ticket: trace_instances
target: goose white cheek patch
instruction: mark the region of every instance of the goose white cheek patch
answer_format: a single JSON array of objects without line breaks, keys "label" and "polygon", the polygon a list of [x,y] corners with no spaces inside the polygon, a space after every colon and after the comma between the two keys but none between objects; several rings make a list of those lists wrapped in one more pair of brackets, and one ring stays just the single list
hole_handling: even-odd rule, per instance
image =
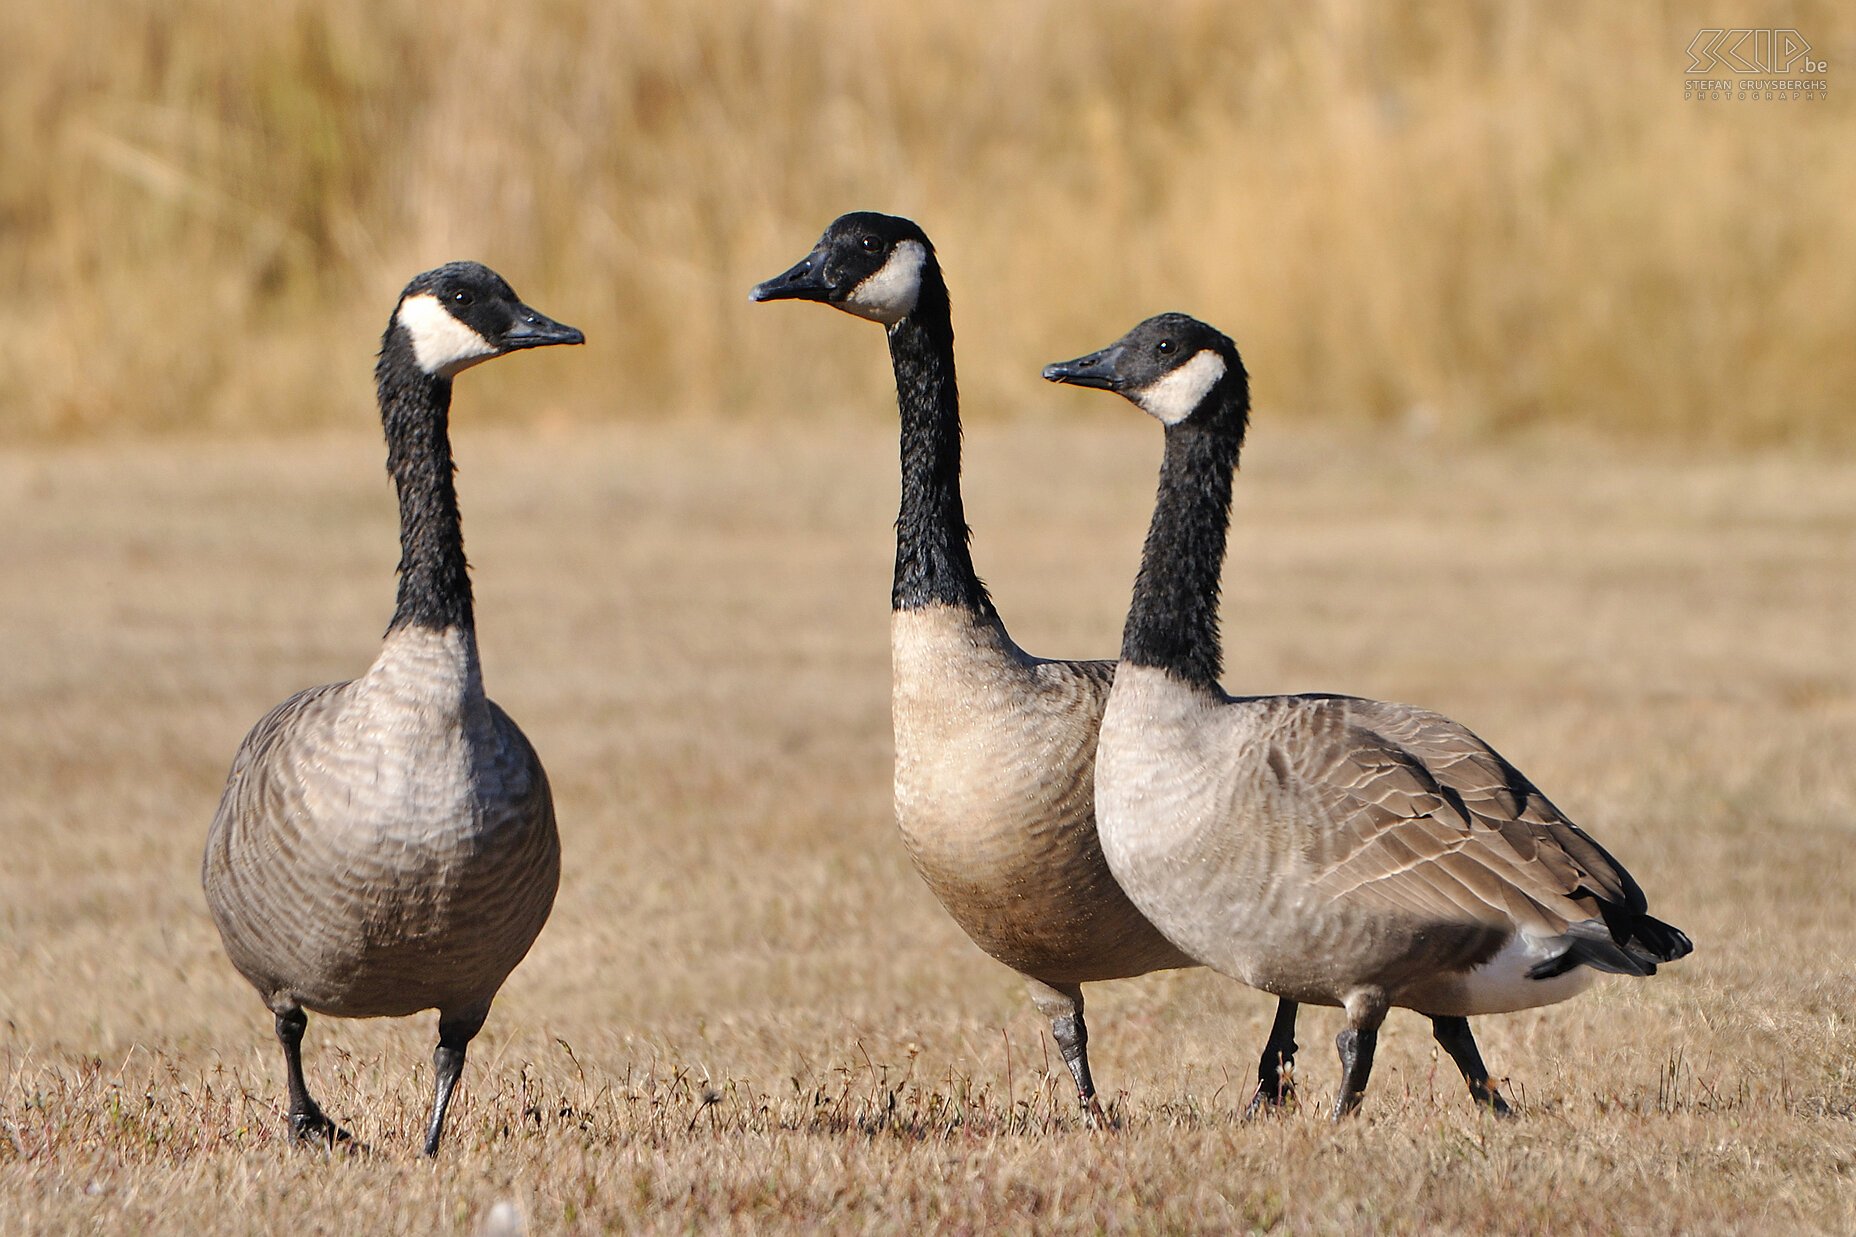
[{"label": "goose white cheek patch", "polygon": [[926,260],[926,250],[918,241],[906,240],[896,245],[885,265],[857,285],[841,304],[848,313],[892,326],[913,311],[919,298],[922,271]]},{"label": "goose white cheek patch", "polygon": [[1167,425],[1176,424],[1191,414],[1226,372],[1227,367],[1223,356],[1210,349],[1202,349],[1188,361],[1146,386],[1132,393],[1133,400],[1145,411]]},{"label": "goose white cheek patch", "polygon": [[436,298],[428,293],[405,298],[397,313],[397,321],[408,331],[418,365],[427,373],[442,377],[450,377],[471,365],[497,355],[497,349],[480,334],[450,314]]}]

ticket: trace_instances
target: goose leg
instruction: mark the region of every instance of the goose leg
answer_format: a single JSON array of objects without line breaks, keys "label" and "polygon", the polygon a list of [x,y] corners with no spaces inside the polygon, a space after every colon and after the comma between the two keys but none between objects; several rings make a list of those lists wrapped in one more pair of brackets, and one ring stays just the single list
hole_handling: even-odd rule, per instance
[{"label": "goose leg", "polygon": [[447,1114],[454,1090],[464,1066],[467,1045],[481,1029],[488,1010],[454,1020],[440,1019],[439,1042],[434,1051],[434,1101],[423,1152],[428,1157],[436,1156],[443,1133]]},{"label": "goose leg", "polygon": [[1087,1058],[1088,1031],[1081,1010],[1074,1014],[1058,1017],[1052,1021],[1053,1034],[1076,1085],[1080,1105],[1093,1124],[1104,1117],[1097,1097]]},{"label": "goose leg", "polygon": [[300,1007],[292,1006],[275,1014],[275,1030],[285,1054],[289,1103],[288,1120],[294,1137],[300,1141],[316,1140],[328,1144],[349,1138],[348,1133],[334,1125],[308,1093],[301,1063],[301,1044],[307,1023],[307,1016]]},{"label": "goose leg", "polygon": [[1298,1008],[1297,1003],[1286,998],[1280,1000],[1273,1024],[1259,1061],[1258,1086],[1246,1110],[1246,1118],[1253,1116],[1266,1105],[1271,1109],[1277,1109],[1293,1097],[1294,1089],[1292,1078],[1285,1080],[1282,1073],[1292,1065],[1298,1046],[1294,1037]]},{"label": "goose leg", "polygon": [[1448,1053],[1459,1069],[1474,1099],[1499,1117],[1511,1116],[1512,1112],[1489,1075],[1472,1034],[1467,1018],[1459,1016],[1432,1017],[1435,1041]]},{"label": "goose leg", "polygon": [[1098,1100],[1087,1057],[1088,1033],[1083,1011],[1084,1002],[1080,986],[1075,984],[1055,985],[1028,979],[1033,1001],[1040,1012],[1051,1019],[1052,1033],[1076,1086],[1080,1106],[1089,1125],[1094,1128],[1106,1123],[1106,1116]]},{"label": "goose leg", "polygon": [[1335,1038],[1342,1068],[1342,1080],[1332,1119],[1339,1121],[1357,1109],[1363,1097],[1371,1073],[1376,1046],[1377,1032],[1385,1017],[1386,1003],[1382,993],[1366,992],[1350,995],[1345,1004],[1350,1024]]}]

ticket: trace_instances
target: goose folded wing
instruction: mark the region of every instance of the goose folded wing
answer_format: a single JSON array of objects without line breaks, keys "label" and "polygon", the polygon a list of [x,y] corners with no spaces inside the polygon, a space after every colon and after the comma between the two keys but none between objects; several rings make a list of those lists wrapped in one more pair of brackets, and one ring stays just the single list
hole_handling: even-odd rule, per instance
[{"label": "goose folded wing", "polygon": [[1523,774],[1466,727],[1438,713],[1373,701],[1364,718],[1377,736],[1396,745],[1420,764],[1444,794],[1459,800],[1463,811],[1482,827],[1499,831],[1507,845],[1526,862],[1552,872],[1569,896],[1589,897],[1606,909],[1640,916],[1647,908],[1646,898],[1635,880],[1613,856],[1546,798]]},{"label": "goose folded wing", "polygon": [[1310,854],[1322,895],[1365,908],[1373,907],[1419,923],[1477,922],[1513,926],[1535,936],[1564,936],[1572,926],[1600,917],[1605,904],[1642,907],[1642,893],[1606,852],[1557,811],[1529,782],[1471,733],[1438,715],[1380,705],[1378,710],[1356,708],[1348,725],[1341,727],[1318,791],[1317,836]]}]

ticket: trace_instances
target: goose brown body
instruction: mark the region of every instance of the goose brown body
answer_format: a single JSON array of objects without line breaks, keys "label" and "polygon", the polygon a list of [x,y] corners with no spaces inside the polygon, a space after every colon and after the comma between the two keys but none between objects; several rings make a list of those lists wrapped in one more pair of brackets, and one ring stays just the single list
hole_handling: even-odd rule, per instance
[{"label": "goose brown body", "polygon": [[1627,872],[1500,756],[1457,722],[1414,707],[1338,696],[1222,697],[1201,691],[1153,667],[1130,666],[1108,707],[1098,781],[1106,855],[1126,888],[1189,954],[1225,974],[1297,1002],[1341,1006],[1360,997],[1433,1015],[1475,1016],[1551,1004],[1577,994],[1595,978],[1590,964],[1533,979],[1528,972],[1558,957],[1582,936],[1601,969],[1649,974],[1658,960],[1629,934],[1614,942],[1605,919],[1641,917],[1644,898]]},{"label": "goose brown body", "polygon": [[548,784],[540,762],[517,726],[483,693],[473,640],[466,633],[409,627],[392,633],[376,662],[361,679],[300,692],[261,720],[241,746],[208,839],[203,875],[207,901],[230,958],[274,1011],[293,1006],[344,1017],[400,1016],[437,1008],[443,1017],[482,1012],[534,942],[552,907],[561,858]]},{"label": "goose brown body", "polygon": [[1110,871],[1097,837],[1093,782],[1098,730],[1114,672],[1113,662],[1043,660],[1020,651],[998,620],[944,605],[895,612],[892,618],[893,712],[896,751],[895,804],[898,827],[918,872],[951,916],[985,953],[1045,985],[1066,985],[1138,975],[1157,969],[1193,965],[1131,903]]}]

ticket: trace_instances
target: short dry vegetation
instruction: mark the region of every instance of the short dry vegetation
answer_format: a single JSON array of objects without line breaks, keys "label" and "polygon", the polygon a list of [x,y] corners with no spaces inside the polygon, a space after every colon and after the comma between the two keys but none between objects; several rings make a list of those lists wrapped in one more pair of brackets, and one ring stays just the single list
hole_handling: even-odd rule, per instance
[{"label": "short dry vegetation", "polygon": [[[0,4],[0,853],[0,1232],[1183,1231],[1856,1232],[1856,919],[1847,876],[1856,835],[1855,466],[1808,450],[1851,440],[1856,272],[1850,24],[1832,4],[1775,4],[1732,20],[1798,28],[1831,63],[1828,101],[1684,101],[1685,50],[1703,18],[1674,5],[1232,5],[1212,0],[923,5],[413,0]],[[1082,1129],[1047,1035],[1012,976],[965,941],[911,872],[891,822],[886,623],[896,444],[877,332],[808,308],[749,308],[744,295],[851,207],[911,213],[937,238],[952,285],[970,419],[969,500],[980,564],[1019,640],[1053,656],[1112,653],[1150,499],[1156,431],[1113,401],[1036,388],[1036,365],[1104,343],[1149,311],[1185,308],[1232,332],[1256,373],[1258,424],[1240,487],[1225,605],[1232,687],[1343,690],[1436,706],[1481,731],[1622,857],[1698,951],[1649,983],[1607,982],[1570,1005],[1481,1022],[1482,1048],[1525,1116],[1498,1126],[1473,1109],[1417,1017],[1393,1015],[1361,1120],[1331,1127],[1333,1012],[1304,1014],[1301,1109],[1252,1125],[1238,1119],[1272,1002],[1200,971],[1097,986],[1091,1048],[1116,1128]],[[583,353],[507,361],[467,380],[455,424],[489,684],[549,765],[567,864],[555,916],[476,1041],[440,1162],[414,1154],[430,1081],[431,1021],[311,1022],[306,1055],[316,1095],[372,1151],[329,1157],[288,1145],[270,1020],[225,959],[198,893],[197,856],[231,753],[250,722],[293,689],[359,672],[390,609],[395,515],[370,414],[367,356],[396,290],[415,270],[466,255],[497,266],[540,308],[588,331]]]},{"label": "short dry vegetation", "polygon": [[[1091,1007],[1096,1065],[1119,1128],[1081,1129],[1048,1036],[1012,977],[965,941],[910,871],[890,820],[886,621],[894,429],[849,419],[757,427],[699,422],[584,430],[475,428],[481,391],[460,391],[459,454],[489,683],[547,759],[559,801],[567,868],[555,916],[476,1043],[442,1159],[415,1155],[430,1076],[431,1021],[311,1022],[307,1061],[318,1097],[373,1153],[330,1158],[288,1145],[270,1019],[224,958],[197,891],[197,855],[231,752],[248,723],[288,691],[364,667],[390,605],[394,512],[372,432],[224,446],[146,443],[1,453],[0,804],[0,1232],[1008,1231],[1847,1232],[1856,1226],[1856,1047],[1848,862],[1856,834],[1856,667],[1847,654],[1856,477],[1849,465],[1769,453],[1729,460],[1532,439],[1494,446],[1294,430],[1261,413],[1241,482],[1226,605],[1230,683],[1257,690],[1342,689],[1437,706],[1478,728],[1623,857],[1698,951],[1650,982],[1608,981],[1567,1006],[1481,1021],[1483,1048],[1526,1115],[1497,1126],[1472,1107],[1416,1016],[1394,1014],[1361,1120],[1331,1127],[1333,1011],[1304,1014],[1301,1111],[1250,1125],[1238,1119],[1271,1002],[1202,971],[1097,986]],[[1158,435],[1135,412],[1025,382],[1026,419],[970,435],[969,491],[980,562],[1020,640],[1053,655],[1112,650],[1149,500]],[[530,382],[576,357],[504,361]]]}]

